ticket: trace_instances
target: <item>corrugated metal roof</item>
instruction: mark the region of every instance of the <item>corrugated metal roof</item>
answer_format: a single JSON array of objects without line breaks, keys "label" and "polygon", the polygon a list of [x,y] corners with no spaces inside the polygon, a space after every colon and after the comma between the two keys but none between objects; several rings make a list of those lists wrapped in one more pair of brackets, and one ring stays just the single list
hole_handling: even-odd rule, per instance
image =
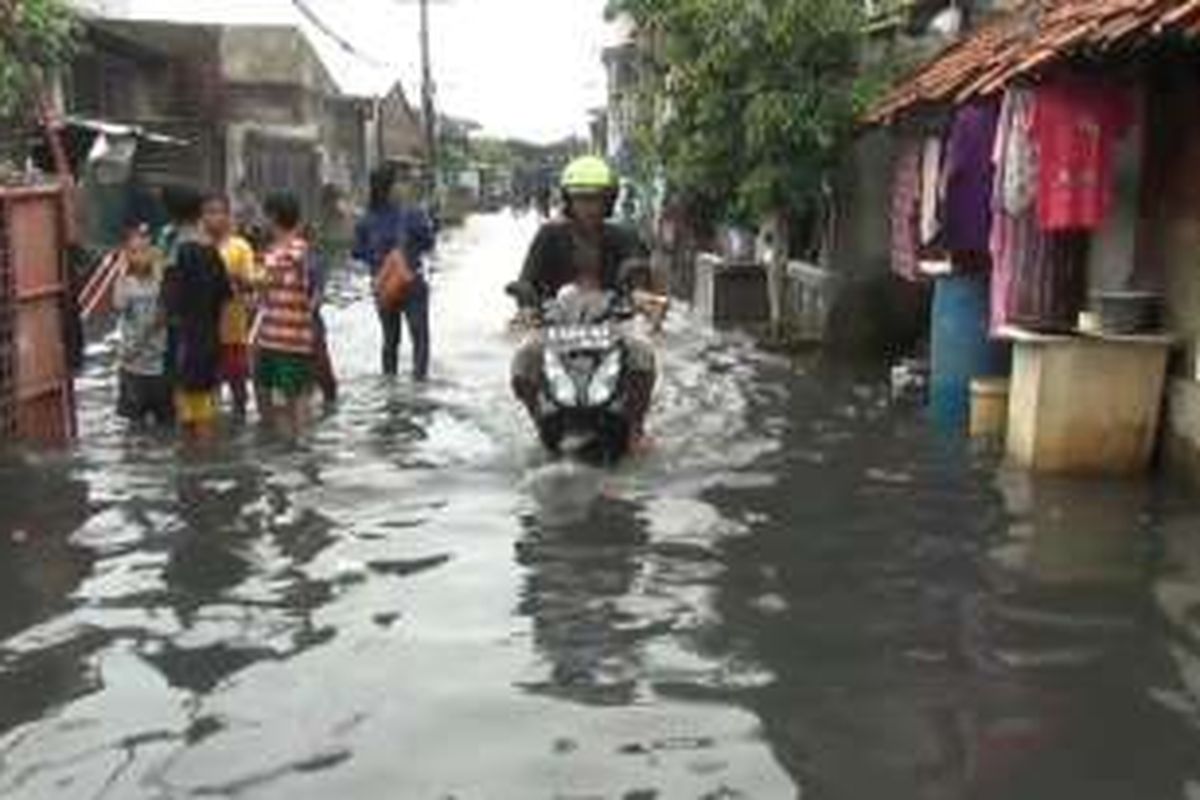
[{"label": "corrugated metal roof", "polygon": [[907,112],[924,105],[955,104],[996,92],[1014,80],[1072,55],[1101,55],[1119,48],[1143,45],[1168,36],[1200,41],[1200,0],[1029,0],[1016,10],[992,19],[913,73],[870,110],[865,120],[870,124],[884,124]]},{"label": "corrugated metal roof", "polygon": [[190,144],[187,140],[148,130],[144,127],[117,123],[73,115],[68,115],[63,119],[66,124],[82,128],[102,134],[119,137],[132,137],[156,144],[184,147]]}]

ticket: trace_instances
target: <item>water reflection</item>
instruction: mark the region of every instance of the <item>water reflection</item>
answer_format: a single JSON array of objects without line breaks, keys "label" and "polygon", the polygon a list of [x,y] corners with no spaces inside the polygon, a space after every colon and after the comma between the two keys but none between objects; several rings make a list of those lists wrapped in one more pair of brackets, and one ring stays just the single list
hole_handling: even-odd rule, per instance
[{"label": "water reflection", "polygon": [[39,717],[50,706],[84,694],[96,687],[93,678],[80,662],[80,655],[98,646],[95,637],[49,643],[42,649],[28,650],[11,646],[10,638],[33,625],[63,612],[69,605],[71,595],[91,568],[92,554],[72,543],[69,535],[89,516],[87,484],[71,478],[56,464],[31,465],[17,461],[0,467],[0,507],[6,510],[0,517],[0,644],[0,679],[0,734]]},{"label": "water reflection", "polygon": [[1156,523],[1152,486],[1133,483],[1087,482],[1009,475],[1000,480],[1013,521],[1009,542],[993,551],[986,590],[964,615],[964,649],[971,667],[969,702],[957,711],[954,729],[961,743],[961,780],[977,798],[1143,797],[1184,798],[1200,773],[1200,734],[1195,725],[1195,710],[1163,700],[1186,697],[1167,631],[1151,593],[1151,579],[1159,572],[1153,534]]},{"label": "water reflection", "polygon": [[[334,638],[336,631],[313,624],[313,611],[333,596],[328,581],[310,579],[303,568],[333,542],[333,524],[314,510],[295,508],[291,492],[284,486],[272,483],[262,471],[247,464],[201,470],[183,469],[176,477],[176,504],[180,525],[171,535],[163,579],[168,604],[178,620],[179,630],[146,654],[147,660],[160,670],[171,685],[204,695],[244,668],[266,659],[284,659]],[[319,484],[319,470],[312,460],[300,464],[297,477],[309,486]]]},{"label": "water reflection", "polygon": [[636,619],[623,610],[621,601],[634,591],[643,565],[647,533],[635,504],[611,500],[589,509],[586,524],[546,525],[535,516],[524,517],[525,536],[517,545],[517,562],[529,571],[518,612],[532,619],[534,644],[545,664],[545,676],[521,684],[524,690],[590,705],[627,705],[636,701],[643,671]]},{"label": "water reflection", "polygon": [[[765,664],[774,680],[735,698],[759,714],[775,753],[808,798],[907,797],[933,800],[1148,797],[1183,800],[1197,783],[1200,751],[1195,684],[1180,667],[1180,639],[1165,623],[1153,592],[1164,566],[1158,539],[1180,510],[1164,506],[1163,488],[1147,484],[1080,482],[994,471],[994,465],[930,438],[903,415],[881,412],[871,389],[836,373],[818,385],[793,386],[793,424],[774,466],[784,478],[780,488],[724,488],[705,496],[725,513],[749,520],[753,535],[725,543],[728,569],[717,604],[722,618],[714,648]],[[1167,555],[1183,557],[1177,529]],[[1180,605],[1199,609],[1200,591]]]}]

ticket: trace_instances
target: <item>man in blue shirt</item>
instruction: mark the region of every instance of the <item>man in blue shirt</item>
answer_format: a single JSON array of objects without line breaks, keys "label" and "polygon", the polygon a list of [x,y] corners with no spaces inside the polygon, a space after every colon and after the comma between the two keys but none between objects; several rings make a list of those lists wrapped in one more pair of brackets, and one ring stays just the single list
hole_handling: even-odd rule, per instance
[{"label": "man in blue shirt", "polygon": [[378,309],[383,336],[382,367],[384,375],[397,375],[399,350],[402,339],[402,317],[413,340],[413,374],[416,381],[424,381],[428,377],[430,353],[429,286],[423,258],[433,250],[436,242],[433,224],[425,212],[415,207],[403,207],[397,197],[397,182],[395,170],[390,165],[381,167],[373,172],[370,179],[370,194],[368,211],[356,226],[353,258],[368,265],[373,277],[377,274],[389,253],[396,248],[402,249],[410,266],[416,275],[416,279],[403,306],[395,312]]}]

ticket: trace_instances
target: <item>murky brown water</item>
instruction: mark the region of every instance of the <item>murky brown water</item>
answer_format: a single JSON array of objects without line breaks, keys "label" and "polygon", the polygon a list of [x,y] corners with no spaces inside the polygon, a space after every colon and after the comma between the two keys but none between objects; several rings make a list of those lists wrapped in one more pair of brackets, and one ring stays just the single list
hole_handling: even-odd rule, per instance
[{"label": "murky brown water", "polygon": [[508,306],[500,293],[533,231],[529,220],[478,218],[444,245],[436,287],[436,380],[424,389],[374,378],[377,329],[359,278],[341,277],[329,318],[345,399],[299,447],[272,441],[251,425],[208,453],[182,452],[172,441],[127,435],[113,419],[104,345],[83,384],[85,442],[69,456],[9,458],[0,477],[0,797],[20,798],[605,798],[1174,799],[1200,797],[1200,512],[1186,497],[1151,485],[1044,482],[1002,473],[958,443],[936,439],[910,410],[890,408],[877,384],[765,357],[742,341],[677,317],[664,340],[665,382],[653,420],[658,452],[609,474],[547,463],[506,392]]}]

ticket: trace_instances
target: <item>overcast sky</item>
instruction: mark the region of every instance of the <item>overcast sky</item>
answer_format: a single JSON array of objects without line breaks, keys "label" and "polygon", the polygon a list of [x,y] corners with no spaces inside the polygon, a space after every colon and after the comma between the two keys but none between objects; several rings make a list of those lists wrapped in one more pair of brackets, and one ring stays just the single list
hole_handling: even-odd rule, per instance
[{"label": "overcast sky", "polygon": [[[433,0],[431,9],[434,67],[442,111],[480,121],[487,132],[546,141],[586,130],[587,110],[604,104],[605,92],[601,52],[614,35],[603,19],[604,0]],[[419,73],[417,7],[415,0],[307,0],[312,8],[334,29],[370,57],[366,62],[349,55],[328,39],[320,46],[327,61],[333,64],[341,82],[358,91],[377,89],[390,73],[403,77],[411,99],[417,101]],[[209,22],[269,22],[298,21],[291,0],[83,0],[125,9],[135,17],[180,19]]]}]

